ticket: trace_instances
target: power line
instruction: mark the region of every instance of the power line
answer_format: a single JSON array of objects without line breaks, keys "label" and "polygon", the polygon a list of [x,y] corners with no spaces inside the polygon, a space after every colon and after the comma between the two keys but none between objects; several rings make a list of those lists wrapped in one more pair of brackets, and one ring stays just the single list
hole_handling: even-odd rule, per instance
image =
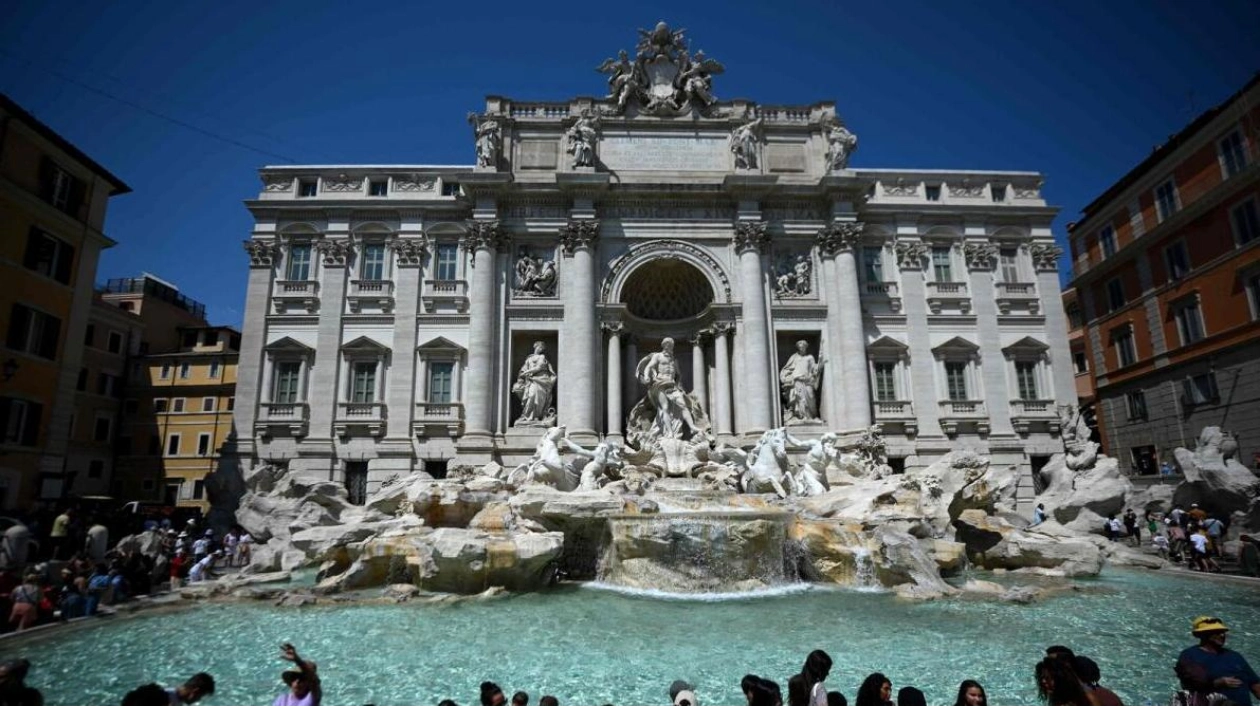
[{"label": "power line", "polygon": [[112,100],[159,119],[195,132],[207,137],[250,151],[292,163],[299,162],[295,158],[253,146],[232,138],[202,128],[177,118],[159,112],[50,68],[41,66],[20,57],[0,47],[0,53],[13,60],[29,68],[35,68],[68,83],[90,92]]}]

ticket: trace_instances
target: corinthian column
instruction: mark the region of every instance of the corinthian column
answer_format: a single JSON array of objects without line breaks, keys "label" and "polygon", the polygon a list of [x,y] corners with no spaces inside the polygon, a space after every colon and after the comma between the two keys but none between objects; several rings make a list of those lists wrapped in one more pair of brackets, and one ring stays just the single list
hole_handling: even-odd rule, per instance
[{"label": "corinthian column", "polygon": [[841,359],[839,364],[843,395],[841,425],[845,429],[867,428],[871,423],[869,381],[865,351],[865,336],[858,283],[855,250],[864,227],[861,222],[837,221],[824,228],[818,235],[819,248],[824,258],[834,258],[835,280],[831,283],[834,297],[829,310],[829,321],[834,320],[833,330],[838,332],[838,349]]},{"label": "corinthian column", "polygon": [[763,277],[762,254],[768,242],[765,223],[760,221],[745,221],[736,224],[734,240],[735,250],[739,257],[743,329],[740,341],[744,356],[744,369],[748,378],[740,385],[742,418],[747,429],[740,431],[749,434],[759,434],[772,425],[770,385],[771,371]]},{"label": "corinthian column", "polygon": [[691,339],[692,349],[692,377],[693,381],[692,394],[706,414],[711,413],[711,407],[708,402],[707,389],[707,368],[704,355],[704,336],[702,332]]},{"label": "corinthian column", "polygon": [[728,340],[733,327],[727,323],[718,323],[713,327],[715,347],[715,385],[712,422],[718,434],[732,434],[731,379]]},{"label": "corinthian column", "polygon": [[498,220],[469,221],[467,233],[460,239],[460,246],[469,255],[472,274],[469,290],[469,320],[468,373],[464,390],[466,425],[465,441],[475,446],[490,444],[493,401],[493,370],[495,327],[496,320],[495,303],[496,284],[495,280],[496,250],[504,244],[504,237]]},{"label": "corinthian column", "polygon": [[608,334],[606,365],[606,389],[607,421],[606,432],[609,437],[620,438],[622,431],[622,423],[621,416],[622,412],[621,347],[621,334],[623,326],[620,322],[608,322],[602,326]]},{"label": "corinthian column", "polygon": [[565,380],[573,382],[558,402],[559,421],[568,426],[571,434],[595,436],[595,387],[591,384],[596,381],[597,335],[595,311],[595,265],[594,250],[600,223],[594,219],[572,220],[560,229],[559,240],[565,254],[571,257],[571,266],[565,270],[566,284],[565,318],[561,332],[558,374]]}]

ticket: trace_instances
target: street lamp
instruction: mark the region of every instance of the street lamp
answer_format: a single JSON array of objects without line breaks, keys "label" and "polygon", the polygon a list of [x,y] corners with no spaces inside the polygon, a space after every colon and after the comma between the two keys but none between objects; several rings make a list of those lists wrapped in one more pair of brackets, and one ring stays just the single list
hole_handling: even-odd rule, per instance
[{"label": "street lamp", "polygon": [[15,376],[20,364],[15,360],[17,359],[11,357],[0,366],[0,375],[2,375],[4,382],[8,382]]}]

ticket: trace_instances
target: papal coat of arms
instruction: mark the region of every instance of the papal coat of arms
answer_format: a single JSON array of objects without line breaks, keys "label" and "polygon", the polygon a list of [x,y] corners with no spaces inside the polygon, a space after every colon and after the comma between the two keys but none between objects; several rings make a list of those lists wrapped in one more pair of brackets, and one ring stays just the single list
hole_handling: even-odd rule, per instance
[{"label": "papal coat of arms", "polygon": [[663,20],[650,30],[641,29],[634,60],[630,60],[626,51],[622,50],[616,58],[608,58],[596,70],[608,74],[609,92],[607,100],[612,104],[604,109],[607,114],[622,115],[632,104],[644,113],[655,115],[676,115],[693,111],[707,115],[717,100],[712,92],[712,76],[724,72],[723,64],[705,56],[703,52],[689,53],[683,30],[673,30]]}]

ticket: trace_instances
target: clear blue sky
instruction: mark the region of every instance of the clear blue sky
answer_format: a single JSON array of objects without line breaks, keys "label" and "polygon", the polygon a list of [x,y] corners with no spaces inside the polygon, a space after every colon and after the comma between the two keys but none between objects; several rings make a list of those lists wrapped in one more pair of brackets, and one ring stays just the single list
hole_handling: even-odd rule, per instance
[{"label": "clear blue sky", "polygon": [[[130,184],[135,192],[112,201],[106,232],[120,243],[103,257],[98,280],[153,271],[208,305],[213,322],[240,325],[247,265],[240,245],[252,222],[241,201],[258,193],[257,166],[281,163],[472,163],[472,143],[464,114],[482,108],[485,94],[544,99],[598,94],[605,84],[593,68],[659,19],[688,29],[692,46],[725,63],[728,71],[714,81],[718,97],[801,103],[830,99],[861,140],[853,167],[1015,169],[1045,172],[1047,200],[1063,209],[1055,225],[1059,239],[1083,206],[1197,114],[1237,90],[1260,66],[1260,2],[1119,1],[1067,2],[850,2],[436,3],[225,2],[221,3],[76,3],[11,1],[0,7],[0,88]],[[128,103],[263,151],[251,151],[160,118]]]}]

